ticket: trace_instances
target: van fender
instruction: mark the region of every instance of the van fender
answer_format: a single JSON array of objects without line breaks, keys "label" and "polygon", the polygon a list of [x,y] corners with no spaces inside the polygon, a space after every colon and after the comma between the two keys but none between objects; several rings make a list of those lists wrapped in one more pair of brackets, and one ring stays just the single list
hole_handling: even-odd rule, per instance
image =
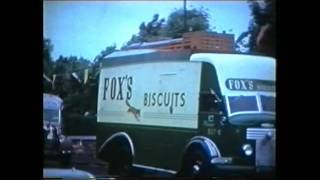
[{"label": "van fender", "polygon": [[98,158],[110,163],[115,163],[123,165],[132,165],[133,160],[135,153],[133,144],[131,139],[127,133],[123,132],[117,132],[108,138],[101,146],[98,151]]},{"label": "van fender", "polygon": [[206,137],[202,136],[196,136],[194,137],[193,137],[185,147],[184,153],[185,152],[191,147],[191,146],[195,144],[199,144],[211,158],[214,158],[221,157],[221,154],[216,144],[210,139]]},{"label": "van fender", "polygon": [[221,154],[216,144],[210,139],[206,137],[202,136],[195,136],[189,141],[185,147],[183,152],[180,170],[178,173],[178,176],[193,176],[198,175],[203,173],[201,172],[206,172],[205,168],[206,169],[210,167],[212,159],[219,158],[221,157]]}]

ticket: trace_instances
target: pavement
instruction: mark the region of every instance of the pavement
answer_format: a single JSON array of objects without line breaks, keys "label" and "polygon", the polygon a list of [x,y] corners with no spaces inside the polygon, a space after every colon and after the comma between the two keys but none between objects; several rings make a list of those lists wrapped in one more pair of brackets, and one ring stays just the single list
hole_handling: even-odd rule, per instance
[{"label": "pavement", "polygon": [[[74,169],[87,172],[93,175],[97,178],[106,179],[104,178],[116,177],[114,176],[110,176],[107,171],[108,167],[108,164],[96,158],[96,145],[95,141],[83,141],[82,143],[78,142],[73,142],[73,148],[71,164],[66,167],[62,167],[60,163],[56,160],[44,160],[44,169],[49,168],[57,168],[61,169],[66,170]],[[159,177],[160,179],[173,177],[175,175],[167,173],[160,172],[155,172],[134,166],[130,172],[129,177],[154,177]],[[241,178],[233,177],[229,179],[244,180],[249,180],[253,179],[266,180],[273,179],[267,176],[264,178],[251,178],[249,177],[245,178]],[[224,179],[222,178],[212,178],[215,179]]]},{"label": "pavement", "polygon": [[72,157],[71,164],[63,167],[57,160],[44,160],[44,168],[58,168],[67,169],[74,168],[80,170],[86,171],[92,174],[96,177],[108,177],[107,168],[107,163],[104,162],[96,158],[96,153],[95,155],[96,149],[96,145],[94,141],[89,141],[87,142],[83,142],[81,143],[77,142],[73,144],[73,152]]}]

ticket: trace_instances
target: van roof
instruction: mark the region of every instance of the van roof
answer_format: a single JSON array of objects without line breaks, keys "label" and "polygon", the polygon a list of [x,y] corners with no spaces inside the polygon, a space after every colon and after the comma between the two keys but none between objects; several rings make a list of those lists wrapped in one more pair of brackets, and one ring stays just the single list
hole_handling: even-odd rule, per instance
[{"label": "van roof", "polygon": [[118,51],[106,56],[102,61],[102,66],[108,66],[126,64],[147,62],[166,61],[189,61],[191,55],[191,51],[178,51],[166,50],[144,49],[137,49],[135,50]]},{"label": "van roof", "polygon": [[107,59],[126,56],[138,55],[152,53],[158,51],[154,49],[133,49],[135,50],[130,50],[116,51],[106,56],[105,59]]}]

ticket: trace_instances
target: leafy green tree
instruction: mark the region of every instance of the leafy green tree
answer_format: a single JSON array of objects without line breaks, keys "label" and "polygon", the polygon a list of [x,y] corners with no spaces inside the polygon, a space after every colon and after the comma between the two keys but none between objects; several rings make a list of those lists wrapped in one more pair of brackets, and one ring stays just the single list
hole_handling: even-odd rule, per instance
[{"label": "leafy green tree", "polygon": [[[44,38],[43,41],[43,72],[46,76],[50,78],[51,74],[52,74],[53,68],[54,63],[51,56],[51,53],[53,49],[53,44],[52,44],[50,39],[46,38]],[[52,88],[51,89],[52,84],[45,79],[43,79],[43,91],[49,93],[50,93]]]},{"label": "leafy green tree", "polygon": [[246,49],[245,52],[261,53],[266,55],[275,56],[275,21],[276,17],[275,6],[275,0],[266,0],[262,1],[252,0],[248,0],[249,5],[251,12],[252,18],[248,27],[248,30],[244,32],[240,35],[236,41],[236,44],[238,48],[242,47]]},{"label": "leafy green tree", "polygon": [[111,46],[108,46],[103,50],[95,57],[93,61],[94,65],[98,63],[99,64],[102,59],[106,56],[116,51],[116,46],[115,44]]},{"label": "leafy green tree", "polygon": [[139,31],[138,35],[132,35],[132,38],[128,41],[127,45],[129,45],[135,43],[144,42],[148,42],[160,39],[164,36],[163,22],[164,24],[165,20],[164,18],[160,19],[159,18],[159,14],[155,14],[152,20],[146,24],[145,22],[142,22],[139,27]]},{"label": "leafy green tree", "polygon": [[51,75],[52,71],[53,62],[52,60],[51,53],[53,50],[53,44],[52,44],[50,39],[44,38],[43,43],[43,72],[48,75]]},{"label": "leafy green tree", "polygon": [[83,97],[86,98],[86,105],[88,106],[87,110],[93,114],[97,113],[96,112],[97,104],[98,91],[100,68],[100,64],[104,57],[116,51],[117,51],[116,46],[115,44],[111,46],[108,46],[97,55],[94,59],[92,65],[91,63],[89,74],[87,83],[85,84],[84,85]]},{"label": "leafy green tree", "polygon": [[[56,78],[54,82],[54,86],[53,93],[58,95],[64,100],[66,100],[65,106],[67,112],[69,108],[70,109],[76,108],[77,109],[82,108],[83,104],[69,103],[68,98],[73,97],[81,96],[82,95],[84,90],[83,84],[84,70],[90,68],[91,66],[91,62],[81,57],[79,58],[75,56],[66,57],[60,56],[59,57],[55,62],[53,72],[56,76]],[[72,73],[76,73],[76,75],[80,78],[80,82],[72,76]],[[73,103],[73,100],[69,101]],[[84,99],[83,102],[87,102]],[[76,102],[75,99],[74,102]]]},{"label": "leafy green tree", "polygon": [[[186,16],[183,9],[175,9],[168,17],[167,23],[164,18],[159,19],[159,14],[155,14],[150,22],[146,23],[142,22],[139,27],[139,33],[136,35],[132,35],[131,39],[127,42],[126,46],[122,47],[123,48],[134,43],[149,42],[169,39],[181,37],[183,33],[193,31],[206,31],[210,29],[209,20],[210,17],[206,10],[202,8],[198,9],[186,10]],[[184,25],[184,18],[186,17],[186,28]]]},{"label": "leafy green tree", "polygon": [[139,28],[140,30],[139,35],[144,39],[142,40],[147,41],[154,36],[158,36],[160,35],[160,31],[162,27],[162,24],[166,21],[163,18],[159,20],[159,14],[155,14],[153,17],[153,18],[146,26],[144,22],[142,23],[141,24]]},{"label": "leafy green tree", "polygon": [[166,32],[167,36],[173,38],[177,38],[182,37],[182,34],[191,31],[205,31],[209,30],[210,26],[209,23],[209,19],[210,17],[206,10],[202,8],[198,9],[196,9],[186,10],[186,28],[184,25],[184,9],[180,9],[176,10],[169,15],[167,22],[166,28]]}]

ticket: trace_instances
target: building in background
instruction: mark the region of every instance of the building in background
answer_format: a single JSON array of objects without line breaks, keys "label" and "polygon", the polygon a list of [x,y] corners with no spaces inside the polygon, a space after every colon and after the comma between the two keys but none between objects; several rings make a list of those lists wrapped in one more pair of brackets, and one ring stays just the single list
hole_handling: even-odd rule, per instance
[{"label": "building in background", "polygon": [[193,52],[204,52],[227,53],[235,53],[235,47],[234,34],[228,34],[224,32],[223,33],[211,32],[198,31],[196,32],[190,32],[183,34],[182,38],[173,39],[158,41],[150,42],[136,43],[132,44],[125,48],[126,50],[135,49],[158,49],[178,51],[181,50],[189,50]]}]

